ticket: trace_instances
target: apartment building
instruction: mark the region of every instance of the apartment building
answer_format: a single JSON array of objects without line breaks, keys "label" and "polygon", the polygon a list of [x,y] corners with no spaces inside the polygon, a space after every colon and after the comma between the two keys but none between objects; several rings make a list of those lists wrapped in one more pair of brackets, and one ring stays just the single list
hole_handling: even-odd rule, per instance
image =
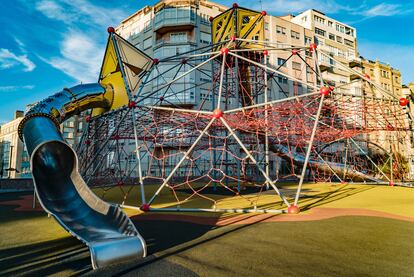
[{"label": "apartment building", "polygon": [[[390,65],[382,62],[378,60],[374,61],[362,58],[362,67],[363,73],[367,75],[370,79],[381,86],[385,90],[399,98],[402,97],[402,85],[401,74],[399,70],[394,68]],[[379,91],[375,90],[375,91],[371,93],[379,97],[387,97],[387,95]],[[366,92],[369,93],[369,88],[365,88]]]},{"label": "apartment building", "polygon": [[[116,29],[117,33],[150,56],[159,60],[188,52],[203,47],[208,47],[211,43],[211,29],[209,19],[226,10],[228,7],[204,0],[163,0],[152,6],[146,6],[124,20]],[[144,88],[142,94],[149,92],[158,92],[146,100],[145,104],[153,104],[159,101],[159,97],[166,98],[164,102],[159,104],[170,104],[191,107],[202,101],[205,96],[210,89],[211,78],[206,78],[211,72],[211,65],[201,68],[206,74],[195,71],[176,82],[168,88],[157,90],[180,74],[190,70],[191,66],[183,63],[179,70],[169,70],[178,65],[179,61],[161,63],[153,72],[153,77],[162,72],[167,72],[160,77],[154,79],[151,84]]]},{"label": "apartment building", "polygon": [[[398,101],[397,99],[403,96],[402,91],[403,87],[402,85],[401,74],[399,70],[394,68],[388,64],[378,61],[380,60],[373,61],[361,57],[362,73],[376,83],[381,86],[382,90],[379,90],[372,86],[366,83],[364,87],[365,97],[374,97],[378,99],[384,99],[381,101],[392,101],[391,95],[395,95],[394,101]],[[409,142],[405,142],[405,138],[398,137],[391,132],[379,131],[369,135],[370,140],[382,146],[385,150],[389,151],[406,152]],[[393,111],[384,111],[387,113],[391,113]]]},{"label": "apartment building", "polygon": [[23,143],[20,139],[18,133],[18,127],[24,115],[23,111],[16,111],[13,120],[4,124],[0,128],[0,178],[22,178],[31,176],[30,169],[29,158]]},{"label": "apartment building", "polygon": [[[376,88],[367,84],[365,85],[364,89],[366,97],[374,97],[383,101],[398,101],[399,98],[404,97],[408,98],[412,100],[412,94],[414,91],[414,84],[407,86],[402,85],[401,74],[399,70],[386,63],[382,62],[377,59],[376,61],[369,60],[361,57],[362,71],[366,76],[376,83],[381,86],[382,90]],[[379,145],[386,151],[393,154],[396,157],[402,156],[404,160],[400,161],[408,164],[409,171],[406,177],[410,179],[414,179],[414,135],[412,131],[402,133],[394,132],[379,131],[368,134],[368,140]],[[409,107],[402,107],[413,118],[414,114]],[[384,112],[387,114],[393,111],[387,108]]]},{"label": "apartment building", "polygon": [[[191,0],[163,0],[151,7],[147,6],[122,21],[116,29],[118,34],[125,38],[134,45],[154,58],[161,59],[211,45],[211,28],[210,17],[215,17],[229,8],[206,0],[195,1]],[[210,93],[211,87],[211,79],[207,76],[211,74],[211,65],[201,68],[206,74],[195,71],[172,85],[168,92],[161,91],[153,96],[152,101],[156,102],[161,95],[171,103],[177,105],[191,107],[205,101],[204,107],[208,108],[208,102],[212,102]],[[313,40],[314,34],[312,30],[292,22],[286,18],[267,15],[264,19],[265,23],[265,40],[285,47],[309,45]],[[269,64],[277,69],[280,65],[280,70],[307,82],[313,83],[317,80],[311,70],[306,70],[306,64],[297,56],[286,62],[291,53],[287,51],[283,53],[271,51],[269,55]],[[291,81],[284,77],[279,76],[275,79],[280,85],[273,84],[273,90],[281,89],[280,97],[289,93],[302,93],[302,84]],[[177,72],[172,70],[159,78],[155,78],[151,86],[144,88],[144,92],[156,91],[158,87],[173,79]],[[177,61],[169,63],[164,62],[158,67],[157,72],[164,72],[177,65]],[[187,65],[182,65],[180,71],[182,73],[192,68]],[[301,53],[304,58],[306,53]],[[183,93],[176,93],[183,90]]]},{"label": "apartment building", "polygon": [[[350,82],[352,77],[350,72],[346,70],[339,65],[334,66],[335,62],[332,58],[347,66],[354,64],[360,65],[359,55],[357,45],[357,34],[356,29],[348,25],[327,16],[323,12],[312,9],[303,12],[298,15],[291,18],[291,22],[295,23],[313,31],[314,32],[315,42],[322,51],[318,57],[321,69],[324,78],[329,84],[337,87]],[[354,93],[358,95],[362,94],[362,82],[356,83],[354,83],[348,86],[344,86],[339,89],[341,91]]]}]

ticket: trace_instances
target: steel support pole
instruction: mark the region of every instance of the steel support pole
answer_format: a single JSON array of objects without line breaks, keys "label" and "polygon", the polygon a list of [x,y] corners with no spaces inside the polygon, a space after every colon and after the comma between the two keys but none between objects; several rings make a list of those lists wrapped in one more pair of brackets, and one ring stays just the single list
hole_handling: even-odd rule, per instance
[{"label": "steel support pole", "polygon": [[393,151],[391,146],[390,149],[391,147],[390,162],[390,182],[393,182]]},{"label": "steel support pole", "polygon": [[[267,72],[263,69],[264,75],[264,100],[266,104],[265,107],[265,136],[265,171],[268,177],[269,175],[270,177],[270,167],[269,146],[269,134],[268,136],[269,128],[269,119],[268,121],[269,112],[268,110],[270,106],[266,103],[268,103],[268,83]],[[264,65],[267,66],[267,55],[264,55]],[[267,182],[266,184],[266,188],[268,191],[269,187],[269,185]]]},{"label": "steel support pole", "polygon": [[299,183],[294,202],[294,205],[297,206],[300,194],[303,184],[306,173],[307,167],[312,149],[315,136],[322,108],[323,107],[324,95],[321,95],[320,101],[315,120],[311,135],[308,146],[305,158],[305,160],[300,178]]},{"label": "steel support pole", "polygon": [[344,170],[343,179],[345,179],[347,172],[347,161],[348,157],[349,145],[349,140],[347,137],[346,142],[345,156],[344,167],[345,169]]},{"label": "steel support pole", "polygon": [[[141,200],[142,204],[146,203],[144,187],[141,169],[140,150],[139,152],[138,138],[136,122],[136,118],[135,107],[131,107],[131,117],[132,119],[134,136],[137,160],[138,164],[138,175],[140,187],[141,196]],[[123,62],[119,53],[118,45],[117,44],[114,36],[112,33],[111,37],[117,57],[118,61],[123,78],[126,89],[128,95],[129,101],[133,101],[133,97],[131,89],[129,86],[128,79],[127,81],[123,63]],[[148,78],[149,74],[148,74],[146,79],[145,82]]]},{"label": "steel support pole", "polygon": [[217,103],[217,104],[216,108],[219,109],[221,108],[221,102],[223,86],[223,79],[225,70],[226,58],[226,53],[223,53],[223,57],[222,61],[220,77],[219,84],[220,82],[219,89]]}]

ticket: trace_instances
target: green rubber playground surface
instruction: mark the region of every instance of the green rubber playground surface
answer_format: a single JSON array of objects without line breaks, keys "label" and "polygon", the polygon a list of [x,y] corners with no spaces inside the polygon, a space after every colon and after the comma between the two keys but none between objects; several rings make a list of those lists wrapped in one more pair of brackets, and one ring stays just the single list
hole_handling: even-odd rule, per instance
[{"label": "green rubber playground surface", "polygon": [[[142,213],[131,210],[127,211],[147,242],[149,256],[145,260],[121,264],[97,271],[92,271],[88,249],[59,226],[53,218],[49,218],[40,208],[31,209],[32,197],[30,193],[0,193],[0,275],[9,276],[21,275],[34,276],[56,275],[61,276],[84,275],[114,276],[135,276],[139,274],[146,276],[414,276],[414,190],[409,188],[379,186],[355,185],[305,184],[303,197],[299,205],[303,212],[298,215],[283,215],[259,214],[235,215],[211,213],[176,214]],[[175,204],[167,194],[161,196],[156,205],[170,207]],[[109,201],[122,201],[118,192],[109,190],[104,198]],[[240,200],[236,198],[227,200],[226,205],[238,205]],[[270,201],[261,205],[273,208],[281,204]],[[295,188],[288,186],[283,188],[287,195]],[[204,207],[208,204],[195,201],[190,204]]]}]

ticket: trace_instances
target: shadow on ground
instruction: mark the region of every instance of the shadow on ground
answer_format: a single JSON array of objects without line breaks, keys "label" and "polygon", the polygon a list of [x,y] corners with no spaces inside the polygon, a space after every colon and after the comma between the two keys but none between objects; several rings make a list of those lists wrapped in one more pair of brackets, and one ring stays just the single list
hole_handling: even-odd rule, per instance
[{"label": "shadow on ground", "polygon": [[88,249],[76,239],[71,237],[55,240],[0,250],[0,275],[9,276],[13,276],[22,274],[32,276],[45,276],[61,272],[70,268],[73,273],[78,274],[85,272],[91,269]]}]

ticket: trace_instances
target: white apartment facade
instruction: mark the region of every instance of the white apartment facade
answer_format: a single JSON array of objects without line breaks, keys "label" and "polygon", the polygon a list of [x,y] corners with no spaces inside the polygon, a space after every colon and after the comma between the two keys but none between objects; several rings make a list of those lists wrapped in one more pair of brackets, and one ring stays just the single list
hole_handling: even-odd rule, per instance
[{"label": "white apartment facade", "polygon": [[[324,79],[328,81],[330,85],[337,86],[343,85],[350,82],[353,76],[339,65],[332,67],[335,63],[330,56],[344,64],[346,66],[352,65],[352,63],[360,64],[360,60],[357,45],[357,32],[355,28],[327,16],[323,13],[314,9],[310,9],[296,16],[291,18],[291,21],[314,31],[315,39],[319,49],[329,55],[327,56],[321,53],[318,57]],[[345,88],[340,89],[345,91],[347,90],[356,94],[361,95],[362,93],[362,83],[357,83]]]}]

